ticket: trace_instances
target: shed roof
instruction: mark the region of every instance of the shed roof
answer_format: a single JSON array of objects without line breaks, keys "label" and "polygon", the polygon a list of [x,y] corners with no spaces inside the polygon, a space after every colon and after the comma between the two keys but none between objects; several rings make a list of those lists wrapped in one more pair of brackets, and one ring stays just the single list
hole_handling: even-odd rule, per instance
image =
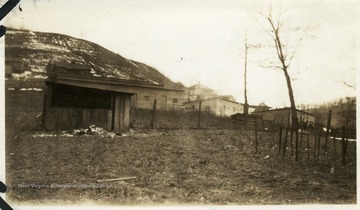
[{"label": "shed roof", "polygon": [[183,89],[175,89],[165,88],[164,85],[151,84],[147,82],[135,80],[126,80],[111,78],[96,77],[83,75],[75,75],[69,74],[60,73],[56,74],[50,75],[46,81],[46,83],[55,83],[68,85],[80,87],[96,89],[116,92],[131,93],[133,92],[126,90],[130,87],[138,87],[156,89],[175,91],[183,92]]},{"label": "shed roof", "polygon": [[91,66],[85,64],[73,63],[62,62],[56,61],[57,62],[53,62],[54,67],[60,67],[73,70],[90,70],[91,68]]},{"label": "shed roof", "polygon": [[[185,91],[182,89],[177,89],[167,88],[163,85],[158,84],[150,83],[146,81],[139,80],[123,79],[104,77],[98,77],[90,74],[91,66],[84,64],[53,61],[48,63],[48,70],[47,72],[48,76],[47,83],[55,83],[68,85],[87,88],[126,93],[132,93],[128,90],[130,86],[131,87],[139,87],[157,89],[176,91]],[[70,71],[56,71],[57,67],[61,69],[65,69]],[[88,72],[84,73],[77,74],[76,71],[83,72]]]}]

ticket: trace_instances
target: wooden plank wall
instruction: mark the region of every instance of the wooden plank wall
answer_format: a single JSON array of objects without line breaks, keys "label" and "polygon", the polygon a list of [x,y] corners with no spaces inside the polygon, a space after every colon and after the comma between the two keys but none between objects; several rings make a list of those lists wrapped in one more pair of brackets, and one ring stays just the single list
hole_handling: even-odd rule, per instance
[{"label": "wooden plank wall", "polygon": [[129,128],[130,120],[130,110],[131,96],[127,94],[121,95],[122,94],[118,94],[116,95],[115,96],[115,100],[114,123],[114,132],[116,133],[120,133],[128,129]]},{"label": "wooden plank wall", "polygon": [[72,108],[51,108],[47,111],[45,123],[46,129],[55,130],[65,130],[77,128],[86,128],[91,125],[95,125],[103,128],[108,129],[109,125],[108,124],[108,119],[111,114],[111,110],[105,109],[94,109]]}]

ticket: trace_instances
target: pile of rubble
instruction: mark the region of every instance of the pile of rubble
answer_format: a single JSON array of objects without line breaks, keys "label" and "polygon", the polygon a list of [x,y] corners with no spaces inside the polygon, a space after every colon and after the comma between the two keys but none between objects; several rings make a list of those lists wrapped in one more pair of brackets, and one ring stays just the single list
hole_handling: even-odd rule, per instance
[{"label": "pile of rubble", "polygon": [[72,134],[77,135],[93,135],[110,136],[112,138],[113,138],[117,135],[115,133],[106,131],[106,130],[100,127],[98,127],[95,125],[91,125],[87,128],[74,129],[72,132]]}]

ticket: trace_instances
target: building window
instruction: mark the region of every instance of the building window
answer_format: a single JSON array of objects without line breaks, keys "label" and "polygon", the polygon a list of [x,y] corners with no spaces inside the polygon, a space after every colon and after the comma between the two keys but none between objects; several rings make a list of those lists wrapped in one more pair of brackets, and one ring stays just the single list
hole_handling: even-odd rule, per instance
[{"label": "building window", "polygon": [[178,103],[178,99],[176,98],[174,98],[173,101],[173,103]]},{"label": "building window", "polygon": [[144,98],[145,101],[149,101],[150,100],[149,96],[145,95]]}]

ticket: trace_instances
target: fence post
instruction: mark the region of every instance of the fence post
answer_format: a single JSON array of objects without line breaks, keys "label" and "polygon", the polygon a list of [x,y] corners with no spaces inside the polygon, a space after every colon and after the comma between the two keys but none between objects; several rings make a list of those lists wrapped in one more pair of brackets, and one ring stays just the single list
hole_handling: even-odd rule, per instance
[{"label": "fence post", "polygon": [[313,154],[314,158],[314,162],[316,162],[316,157],[317,155],[316,156],[317,148],[317,144],[318,140],[317,142],[318,137],[318,133],[320,132],[316,131],[314,135],[314,150]]},{"label": "fence post", "polygon": [[299,139],[298,132],[296,129],[295,138],[295,160],[298,161],[298,150],[299,150],[298,148],[299,144],[298,146],[299,142],[298,143]]},{"label": "fence post", "polygon": [[299,156],[302,157],[302,150],[303,136],[303,130],[301,130],[300,137],[300,141],[299,152]]},{"label": "fence post", "polygon": [[332,161],[331,166],[330,173],[333,174],[335,173],[335,169],[336,155],[336,139],[335,135],[336,136],[334,131],[332,131],[333,139],[333,148],[332,157]]},{"label": "fence post", "polygon": [[284,143],[283,148],[283,158],[285,158],[286,152],[287,141],[289,129],[289,127],[286,128]]},{"label": "fence post", "polygon": [[307,133],[307,157],[309,161],[310,159],[310,144],[309,146],[310,142],[309,144],[310,140],[310,135],[311,134]]},{"label": "fence post", "polygon": [[293,128],[291,128],[290,133],[290,140],[291,152],[291,156],[293,156],[294,155],[293,150]]},{"label": "fence post", "polygon": [[255,117],[255,153],[259,152],[258,151],[258,142],[257,127],[257,117]]},{"label": "fence post", "polygon": [[152,114],[151,124],[151,128],[154,128],[156,113],[156,111],[157,99],[154,99],[153,107]]},{"label": "fence post", "polygon": [[282,127],[280,127],[279,132],[279,140],[278,147],[279,147],[278,151],[279,155],[281,153],[281,149],[282,137]]},{"label": "fence post", "polygon": [[345,165],[346,163],[346,158],[345,160],[346,154],[346,148],[345,137],[345,133],[346,131],[344,126],[342,129],[342,165]]},{"label": "fence post", "polygon": [[317,151],[317,159],[319,159],[320,153],[321,138],[321,130],[319,130],[318,135]]},{"label": "fence post", "polygon": [[325,156],[327,153],[327,143],[328,139],[329,131],[331,127],[331,120],[332,110],[329,110],[327,125],[325,137],[324,153]]},{"label": "fence post", "polygon": [[333,136],[333,160],[334,164],[336,160],[336,154],[337,152],[336,149],[337,151],[336,146],[336,135],[334,131]]},{"label": "fence post", "polygon": [[201,124],[201,110],[202,102],[200,99],[199,104],[198,119],[198,121],[197,128],[200,128]]}]

